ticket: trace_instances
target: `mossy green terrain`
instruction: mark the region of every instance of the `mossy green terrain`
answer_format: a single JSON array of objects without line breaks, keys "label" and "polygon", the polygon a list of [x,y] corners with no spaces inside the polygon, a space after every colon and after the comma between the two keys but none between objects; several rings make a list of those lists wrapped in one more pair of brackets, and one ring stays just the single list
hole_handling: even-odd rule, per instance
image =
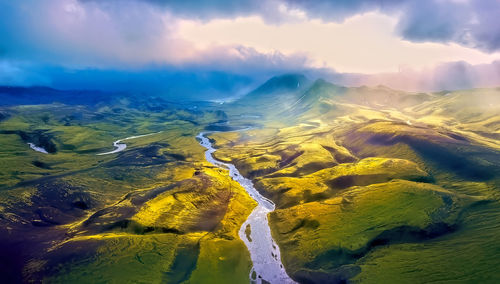
[{"label": "mossy green terrain", "polygon": [[[494,256],[500,247],[500,242],[493,236],[499,233],[497,224],[500,208],[498,191],[500,187],[500,142],[497,136],[500,107],[498,89],[483,89],[442,93],[405,93],[382,87],[344,88],[319,80],[300,90],[282,93],[291,106],[257,96],[260,102],[276,112],[265,109],[255,114],[261,116],[259,122],[263,127],[240,133],[219,133],[211,135],[218,149],[216,157],[235,164],[244,175],[252,178],[257,188],[276,203],[278,209],[271,213],[269,221],[274,237],[282,250],[282,260],[290,276],[301,283],[320,283],[350,281],[365,283],[496,282],[500,277],[495,269],[500,263]],[[229,115],[243,111],[227,108]]]},{"label": "mossy green terrain", "polygon": [[[241,226],[256,204],[240,185],[230,178],[226,170],[217,168],[205,161],[204,150],[195,138],[200,131],[211,131],[207,136],[217,150],[213,155],[219,160],[234,164],[242,175],[252,180],[259,192],[277,205],[268,217],[273,237],[281,250],[282,261],[288,274],[299,283],[335,283],[339,282],[384,283],[494,283],[499,281],[500,221],[500,89],[483,89],[433,93],[406,93],[381,86],[350,88],[335,85],[322,80],[310,82],[303,76],[287,75],[275,78],[232,104],[164,105],[121,100],[92,107],[60,104],[6,107],[1,109],[0,133],[0,265],[10,282],[44,281],[57,283],[122,282],[165,283],[248,283],[251,264],[249,252],[238,235]],[[96,155],[113,150],[113,140],[152,133],[151,135],[125,141],[127,150],[109,155]],[[50,153],[44,154],[30,149],[27,142],[42,146]]]},{"label": "mossy green terrain", "polygon": [[[223,119],[223,112],[165,108],[160,111],[146,111],[119,105],[112,108],[91,109],[83,106],[43,105],[11,107],[5,110],[10,116],[0,122],[2,153],[1,180],[1,259],[8,281],[45,281],[59,283],[89,283],[98,280],[103,282],[194,283],[246,282],[251,268],[249,253],[238,235],[238,230],[255,205],[242,187],[230,179],[226,171],[215,168],[204,160],[204,150],[194,138],[205,126]],[[153,135],[127,140],[127,151],[102,156],[96,155],[113,149],[112,142],[121,138],[153,133]],[[45,155],[29,148],[28,141],[54,150]]]}]

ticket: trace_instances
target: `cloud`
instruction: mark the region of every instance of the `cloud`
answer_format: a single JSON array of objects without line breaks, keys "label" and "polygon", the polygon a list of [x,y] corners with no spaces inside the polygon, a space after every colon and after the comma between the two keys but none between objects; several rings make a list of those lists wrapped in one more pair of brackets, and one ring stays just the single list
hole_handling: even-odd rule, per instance
[{"label": "cloud", "polygon": [[398,29],[405,38],[414,41],[424,41],[455,42],[467,46],[480,49],[488,52],[492,52],[500,50],[500,21],[498,21],[498,15],[500,15],[500,1],[494,0],[446,1],[432,0],[434,1],[410,1],[404,7]]},{"label": "cloud", "polygon": [[[18,60],[27,60],[83,67],[117,67],[138,68],[150,64],[182,64],[199,61],[213,61],[206,55],[221,54],[220,50],[225,48],[230,61],[239,46],[252,48],[261,53],[279,53],[294,57],[296,53],[310,57],[312,61],[325,61],[328,66],[347,72],[360,71],[345,66],[350,63],[334,56],[337,51],[320,50],[324,46],[328,46],[341,34],[336,46],[344,44],[346,52],[355,49],[349,61],[354,61],[362,57],[369,57],[367,61],[386,60],[386,68],[397,68],[398,64],[410,64],[415,55],[402,46],[403,53],[386,56],[375,51],[385,52],[381,38],[386,37],[388,47],[405,45],[394,31],[413,42],[457,43],[468,48],[475,48],[492,53],[500,48],[500,21],[496,21],[496,15],[500,14],[500,2],[493,0],[424,0],[420,1],[394,0],[307,1],[303,0],[235,1],[218,0],[214,1],[108,0],[56,0],[46,1],[26,0],[21,2],[0,0],[0,57]],[[284,31],[287,27],[296,29],[295,35],[296,41],[282,40],[281,46],[277,40],[286,39],[287,35],[275,36],[269,40],[273,45],[248,44],[248,37],[252,32],[264,39],[266,34],[255,33],[263,30],[262,26],[268,30]],[[232,24],[240,24],[247,19],[254,19],[254,26],[235,36],[230,37],[224,33],[230,30]],[[202,34],[208,24],[225,21],[229,27],[208,38]],[[366,25],[351,37],[341,30],[352,31],[345,23],[352,23],[354,19],[371,19],[373,25],[366,21]],[[200,38],[187,38],[178,27],[190,21],[194,24]],[[447,58],[448,51],[444,53],[443,61],[466,60],[476,60],[466,52],[459,53],[462,58]],[[386,18],[373,19],[372,15],[387,14]],[[299,47],[315,41],[315,48]],[[377,68],[371,68],[368,63],[367,72],[378,72]],[[210,39],[214,44],[199,47]],[[321,18],[326,22],[317,22],[314,18]],[[394,64],[395,59],[402,61]],[[423,61],[415,57],[414,61]],[[241,38],[240,42],[234,40]]]},{"label": "cloud", "polygon": [[378,11],[387,15],[399,15],[398,30],[401,36],[410,41],[453,42],[463,45],[480,49],[489,52],[500,51],[500,22],[497,17],[500,13],[500,1],[496,0],[422,0],[418,1],[410,0],[346,0],[336,1],[320,0],[316,1],[298,0],[285,0],[288,6],[305,11],[310,18],[320,18],[326,21],[342,21],[353,15],[374,11]]},{"label": "cloud", "polygon": [[315,1],[301,0],[285,0],[285,3],[292,8],[305,10],[310,18],[320,18],[326,21],[340,22],[354,15],[375,11],[385,11],[389,12],[400,6],[400,5],[406,1],[392,0],[343,0],[337,1],[319,0]]},{"label": "cloud", "polygon": [[[177,66],[214,64],[214,66],[228,66],[237,62],[252,61],[244,64],[251,65],[265,63],[265,65],[282,64],[289,67],[288,62],[297,62],[304,59],[297,60],[293,59],[294,55],[289,55],[289,60],[284,60],[283,54],[277,51],[266,54],[260,54],[250,47],[244,47],[239,44],[226,45],[221,44],[201,49],[197,48],[192,41],[187,40],[178,34],[177,30],[180,18],[172,12],[164,11],[143,1],[95,1],[57,0],[46,1],[26,0],[22,2],[9,2],[0,0],[0,58],[50,64],[57,64],[72,68],[102,68],[139,69],[153,65],[173,65]],[[200,4],[203,8],[209,6]]]},{"label": "cloud", "polygon": [[[14,1],[0,0],[0,84],[50,84],[67,88],[74,86],[112,88],[113,84],[104,82],[104,77],[124,87],[133,87],[132,80],[121,80],[128,77],[136,78],[137,86],[149,86],[156,90],[167,90],[161,85],[175,77],[162,76],[176,72],[191,74],[197,72],[204,73],[230,74],[247,78],[241,81],[250,84],[280,73],[293,72],[327,73],[346,83],[385,83],[406,88],[427,88],[488,85],[499,80],[481,79],[489,76],[485,70],[498,74],[488,63],[498,58],[496,51],[500,50],[500,21],[495,20],[499,12],[500,2],[492,0],[374,0],[310,1],[302,0],[236,1],[85,0]],[[432,81],[425,71],[442,79]],[[444,68],[446,61],[461,62]],[[461,80],[447,80],[442,73]],[[411,73],[418,79],[405,79]],[[78,79],[77,73],[87,79]]]},{"label": "cloud", "polygon": [[409,68],[402,69],[398,72],[375,74],[370,75],[362,74],[322,74],[326,77],[337,83],[349,86],[357,86],[366,85],[370,86],[385,85],[395,89],[418,92],[423,91],[436,91],[496,87],[500,86],[500,61],[496,61],[486,64],[479,64],[473,65],[463,61],[449,62],[440,64],[431,68],[427,68],[420,70]]},{"label": "cloud", "polygon": [[33,65],[28,63],[7,61],[8,60],[0,60],[0,85],[16,86],[21,85],[50,85],[51,81],[49,77],[45,76],[44,74],[35,69]]},{"label": "cloud", "polygon": [[139,65],[150,62],[163,61],[177,62],[187,57],[192,51],[182,40],[178,40],[172,37],[172,31],[175,27],[175,21],[173,17],[160,11],[148,4],[135,1],[125,1],[119,5],[111,5],[95,3],[87,3],[83,4],[75,0],[63,0],[43,1],[28,0],[20,2],[1,2],[2,14],[0,18],[0,30],[2,34],[0,48],[3,52],[3,56],[13,59],[30,60],[51,64],[56,63],[71,66],[112,66],[128,64],[130,66]]},{"label": "cloud", "polygon": [[[186,18],[206,21],[217,18],[233,18],[243,16],[259,15],[269,23],[276,23],[290,19],[289,14],[286,8],[287,3],[282,0],[268,0],[264,1],[246,0],[214,0],[210,1],[202,0],[189,0],[185,1],[169,0],[137,0],[137,1],[151,4],[160,9],[173,14],[180,18]],[[105,3],[113,5],[124,2],[120,0],[78,0],[83,3]]]},{"label": "cloud", "polygon": [[[286,21],[286,11],[294,11],[305,12],[310,19],[319,18],[327,22],[341,22],[354,15],[376,11],[390,15],[399,15],[398,31],[405,39],[413,41],[453,42],[491,52],[500,50],[500,23],[497,19],[500,12],[500,1],[496,0],[422,0],[418,1],[410,0],[318,0],[312,1],[306,0],[234,1],[228,0],[202,1],[141,0],[155,5],[185,18],[206,20],[218,18],[230,18],[252,16],[260,16],[267,22],[281,22]],[[81,0],[85,1],[97,1],[95,0]]]},{"label": "cloud", "polygon": [[26,0],[22,2],[0,1],[0,85],[44,85],[65,89],[100,89],[114,91],[129,91],[173,95],[209,97],[231,94],[276,74],[295,70],[299,72],[303,69],[307,58],[296,54],[284,55],[277,51],[263,54],[250,47],[235,45],[219,45],[198,50],[192,43],[178,36],[176,32],[179,18],[151,4],[139,1],[99,2],[82,2],[74,0],[58,0],[44,1]]},{"label": "cloud", "polygon": [[255,12],[261,13],[264,7],[266,1],[252,1],[245,0],[241,1],[223,0],[206,1],[202,0],[179,1],[173,0],[142,0],[144,1],[158,5],[158,6],[166,8],[178,15],[184,17],[202,19],[208,19],[224,17],[226,18],[257,13]]},{"label": "cloud", "polygon": [[326,67],[334,69],[339,72],[360,73],[375,73],[396,71],[402,66],[408,65],[417,68],[424,68],[448,61],[468,60],[470,64],[488,63],[498,58],[500,54],[491,54],[456,44],[430,43],[411,42],[402,40],[394,32],[398,22],[397,18],[389,16],[376,12],[372,12],[354,16],[340,23],[323,22],[318,20],[305,19],[273,25],[266,23],[261,17],[241,17],[234,19],[216,19],[208,21],[182,20],[178,22],[178,35],[200,49],[208,49],[217,44],[228,46],[241,45],[253,48],[263,54],[279,51],[286,55],[301,54],[310,59],[304,62],[309,67]]},{"label": "cloud", "polygon": [[500,22],[497,17],[500,13],[500,1],[496,0],[423,0],[419,1],[407,0],[359,0],[333,1],[321,0],[317,1],[297,0],[286,0],[289,6],[306,11],[307,15],[312,18],[318,17],[326,21],[342,21],[353,15],[373,11],[379,11],[386,14],[399,16],[398,30],[405,39],[413,41],[453,42],[485,51],[492,52],[500,50]]},{"label": "cloud", "polygon": [[197,55],[202,59],[184,63],[180,65],[166,64],[153,64],[137,68],[115,67],[94,67],[66,66],[58,64],[35,63],[5,60],[0,60],[0,85],[21,86],[43,85],[59,89],[75,89],[100,90],[116,92],[130,92],[161,96],[172,99],[208,99],[223,98],[243,95],[262,82],[277,74],[292,72],[303,73],[309,70],[303,66],[306,58],[298,56],[285,56],[279,53],[262,54],[250,48],[240,47],[220,47],[207,50]]}]

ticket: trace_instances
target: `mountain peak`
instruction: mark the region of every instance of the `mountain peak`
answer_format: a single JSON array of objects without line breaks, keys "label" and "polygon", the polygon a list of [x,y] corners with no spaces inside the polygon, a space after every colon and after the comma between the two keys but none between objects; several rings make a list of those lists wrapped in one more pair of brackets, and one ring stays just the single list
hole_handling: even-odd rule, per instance
[{"label": "mountain peak", "polygon": [[272,94],[277,93],[292,92],[301,90],[308,85],[310,81],[302,74],[295,74],[285,74],[273,77],[253,91],[249,94],[257,95],[262,94]]},{"label": "mountain peak", "polygon": [[346,87],[339,85],[334,84],[323,79],[317,79],[311,86],[307,91],[307,93],[312,94],[317,94],[315,95],[321,94],[325,95],[326,94],[340,94],[344,93],[347,89]]}]

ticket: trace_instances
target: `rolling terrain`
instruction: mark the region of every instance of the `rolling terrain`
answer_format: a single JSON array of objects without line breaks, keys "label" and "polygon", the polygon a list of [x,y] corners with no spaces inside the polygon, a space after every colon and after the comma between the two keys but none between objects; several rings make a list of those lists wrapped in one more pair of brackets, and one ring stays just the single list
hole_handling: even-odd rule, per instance
[{"label": "rolling terrain", "polygon": [[[185,283],[248,283],[252,265],[250,253],[237,232],[258,203],[226,171],[208,162],[196,136],[203,131],[216,150],[212,155],[219,161],[233,164],[244,177],[250,179],[259,193],[273,202],[276,209],[267,215],[272,236],[281,251],[281,260],[288,275],[298,283],[357,283],[499,282],[500,215],[500,89],[479,89],[432,93],[408,93],[384,87],[343,87],[321,79],[313,81],[298,73],[274,77],[240,99],[228,104],[216,104],[204,102],[180,104],[162,100],[122,94],[109,97],[102,93],[82,94],[80,99],[71,100],[70,92],[45,89],[0,89],[7,98],[0,110],[0,270],[9,282],[91,282],[94,278],[107,282]],[[102,155],[113,150],[113,142],[131,136],[141,137],[121,141],[127,145],[123,151]],[[36,151],[27,143],[45,149],[47,153]]]},{"label": "rolling terrain", "polygon": [[[251,262],[245,246],[238,236],[240,226],[255,205],[253,200],[221,170],[204,161],[204,150],[193,137],[207,125],[224,119],[224,113],[215,111],[199,111],[181,107],[176,109],[168,105],[155,106],[155,110],[120,103],[109,106],[96,107],[84,105],[72,106],[59,104],[15,106],[2,109],[6,117],[1,123],[1,162],[0,266],[7,282],[47,281],[59,283],[76,282],[93,282],[96,276],[103,281],[162,282],[174,283],[188,280],[198,282],[202,279],[211,282],[248,279]],[[96,155],[113,149],[112,142],[120,138],[150,133],[154,134],[126,141],[126,151],[108,155]],[[33,143],[48,150],[48,155],[30,149],[27,143]]]},{"label": "rolling terrain", "polygon": [[[499,264],[495,256],[500,248],[500,243],[494,236],[500,233],[495,219],[500,211],[497,192],[500,187],[500,157],[498,136],[500,124],[500,89],[487,89],[434,93],[406,93],[381,86],[350,88],[335,85],[322,80],[307,83],[302,76],[286,75],[272,79],[262,87],[273,85],[267,97],[251,93],[233,108],[227,108],[228,115],[252,111],[263,127],[242,133],[217,133],[212,136],[219,148],[215,157],[235,164],[245,176],[251,177],[259,191],[276,203],[277,210],[270,214],[270,225],[274,236],[283,252],[282,260],[290,276],[300,283],[318,283],[350,281],[368,283],[394,282],[423,283],[444,281],[474,282],[479,281],[496,282],[500,277],[495,268]],[[252,95],[255,103],[266,107],[251,107]],[[280,79],[284,83],[282,88],[275,87]],[[282,99],[275,101],[273,93]]]}]

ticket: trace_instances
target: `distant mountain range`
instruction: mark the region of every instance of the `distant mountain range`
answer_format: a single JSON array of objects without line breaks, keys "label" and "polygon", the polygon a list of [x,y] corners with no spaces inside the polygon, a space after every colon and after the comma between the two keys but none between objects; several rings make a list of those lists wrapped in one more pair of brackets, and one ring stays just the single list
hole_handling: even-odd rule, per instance
[{"label": "distant mountain range", "polygon": [[[253,90],[236,100],[235,104],[243,104],[260,105],[264,108],[270,104],[274,107],[276,103],[281,103],[289,107],[300,105],[309,105],[322,99],[335,97],[340,101],[372,106],[381,105],[390,105],[394,107],[405,107],[431,100],[449,93],[448,91],[444,91],[432,93],[413,93],[397,90],[381,85],[373,87],[364,86],[358,87],[347,87],[334,84],[322,79],[312,80],[301,74],[284,74],[271,78]],[[59,103],[71,105],[88,105],[109,104],[124,99],[135,101],[142,101],[146,100],[167,103],[181,103],[186,101],[193,102],[193,98],[187,99],[181,96],[146,95],[135,92],[108,92],[97,90],[61,90],[43,86],[24,87],[12,86],[0,86],[1,105],[6,106],[10,105],[43,104]],[[204,101],[205,97],[200,97],[197,101]],[[228,92],[227,96],[235,95]]]},{"label": "distant mountain range", "polygon": [[484,112],[496,111],[494,107],[500,103],[500,88],[463,90],[450,92],[445,91],[430,93],[418,92],[408,92],[397,90],[381,85],[370,87],[366,86],[356,87],[348,87],[337,85],[321,79],[313,81],[300,74],[286,74],[271,78],[253,91],[232,104],[240,106],[247,106],[262,114],[272,113],[281,115],[288,114],[295,117],[309,110],[314,110],[313,114],[325,113],[329,109],[333,109],[340,104],[347,104],[358,105],[376,109],[383,108],[393,108],[401,110],[405,108],[412,107],[422,104],[427,105],[441,101],[446,101],[448,109],[453,112],[446,115],[455,115],[458,108],[463,107],[463,113],[467,113],[472,108],[481,108],[473,110]]},{"label": "distant mountain range", "polygon": [[31,105],[38,105],[58,103],[68,105],[80,105],[92,107],[109,106],[124,106],[151,111],[167,109],[173,106],[204,104],[201,100],[197,102],[180,100],[174,101],[168,100],[160,96],[151,96],[138,93],[128,92],[107,92],[96,90],[60,90],[48,87],[38,86],[30,87],[0,86],[0,106]]},{"label": "distant mountain range", "polygon": [[48,87],[37,86],[33,87],[20,87],[0,86],[0,97],[1,95],[0,105],[29,105],[59,103],[71,105],[91,105],[103,102],[109,102],[113,99],[111,96],[100,91],[76,90],[59,90]]}]

